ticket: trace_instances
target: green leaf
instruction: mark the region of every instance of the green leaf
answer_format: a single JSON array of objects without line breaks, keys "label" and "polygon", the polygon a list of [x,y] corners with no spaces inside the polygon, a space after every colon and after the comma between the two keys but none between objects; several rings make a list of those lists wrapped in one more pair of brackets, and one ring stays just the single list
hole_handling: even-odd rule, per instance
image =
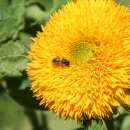
[{"label": "green leaf", "polygon": [[2,9],[4,7],[8,6],[9,2],[9,0],[0,0],[0,8]]},{"label": "green leaf", "polygon": [[130,130],[130,115],[129,115],[125,117],[123,121],[121,126],[121,130]]},{"label": "green leaf", "polygon": [[[48,126],[49,130],[81,130],[79,129],[80,125],[81,124],[78,124],[75,120],[71,120],[67,119],[69,120],[64,120],[64,119],[57,116],[56,115],[56,114],[51,112],[45,111],[41,113],[43,113],[46,117],[46,119]],[[44,119],[43,122],[44,124]]]},{"label": "green leaf", "polygon": [[0,50],[0,79],[6,76],[9,77],[17,76],[21,76],[26,67],[27,61],[26,50],[24,46],[19,43],[19,41],[13,43],[13,41],[9,42],[5,44],[1,45]]},{"label": "green leaf", "polygon": [[92,122],[91,126],[89,126],[88,130],[104,130],[104,128],[102,127],[104,127],[103,124],[104,123],[93,121]]},{"label": "green leaf", "polygon": [[23,90],[10,91],[9,93],[12,98],[19,104],[27,108],[31,109],[46,110],[44,106],[40,106],[39,104],[39,100],[38,102],[33,95],[32,91],[28,88],[27,88]]},{"label": "green leaf", "polygon": [[53,0],[54,5],[53,6],[54,9],[58,9],[59,8],[64,4],[65,4],[70,1],[73,1],[71,0]]},{"label": "green leaf", "polygon": [[20,42],[24,47],[25,52],[28,52],[31,46],[31,41],[32,43],[31,36],[29,34],[22,32],[19,33],[20,41]]},{"label": "green leaf", "polygon": [[117,110],[119,111],[117,112],[121,115],[122,114],[128,114],[129,112],[128,113],[127,108],[130,108],[128,107],[130,106],[126,107],[119,106]]},{"label": "green leaf", "polygon": [[39,23],[37,24],[45,24],[48,20],[51,14],[59,8],[62,7],[60,6],[68,2],[69,1],[71,0],[45,0],[41,1],[37,0],[31,0],[28,2],[28,6],[26,15],[27,17],[32,19],[37,22]]},{"label": "green leaf", "polygon": [[[77,127],[78,129],[80,125],[75,122],[77,121],[69,120],[65,120],[62,118],[60,118],[53,113],[48,111],[34,111],[34,113],[32,109],[22,108],[24,107],[22,107],[11,99],[8,95],[7,93],[0,95],[0,130],[78,130]],[[34,129],[34,125],[35,127],[36,125],[40,125],[42,126],[38,129]],[[26,111],[30,112],[31,115],[25,113]]]},{"label": "green leaf", "polygon": [[9,39],[10,38],[14,38],[12,39],[16,38],[19,31],[20,30],[24,27],[24,17],[25,9],[24,0],[20,0],[19,2],[15,0],[12,0],[11,4],[9,1],[10,0],[0,0],[0,27],[0,43],[2,43],[4,41]]},{"label": "green leaf", "polygon": [[27,9],[27,13],[26,14],[28,18],[32,19],[41,24],[44,24],[48,19],[50,15],[50,12],[44,11],[39,7],[36,5],[31,5],[33,6],[29,6]]},{"label": "green leaf", "polygon": [[40,5],[40,6],[44,11],[48,11],[51,10],[51,9],[53,5],[53,1],[55,0],[28,0],[27,3],[27,5]]},{"label": "green leaf", "polygon": [[30,121],[24,112],[24,108],[19,105],[11,99],[7,93],[2,93],[4,94],[0,94],[0,130],[32,130],[32,127]]},{"label": "green leaf", "polygon": [[19,77],[7,78],[6,81],[7,87],[9,95],[19,104],[27,108],[32,109],[36,109],[45,110],[45,109],[42,105],[42,108],[39,104],[39,101],[37,101],[32,92],[30,89],[31,83],[32,82],[25,77],[27,76],[21,76],[23,77]]},{"label": "green leaf", "polygon": [[27,5],[28,5],[27,8],[26,13],[26,17],[35,21],[36,23],[33,24],[39,23],[37,24],[45,24],[47,21],[51,13],[51,11],[53,8],[53,0],[28,0]]}]

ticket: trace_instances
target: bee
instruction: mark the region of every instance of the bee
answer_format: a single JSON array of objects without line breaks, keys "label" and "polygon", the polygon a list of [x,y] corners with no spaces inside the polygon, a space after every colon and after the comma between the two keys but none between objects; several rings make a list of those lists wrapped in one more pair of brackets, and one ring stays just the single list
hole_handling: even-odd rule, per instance
[{"label": "bee", "polygon": [[52,63],[55,65],[64,67],[68,67],[70,64],[70,62],[66,59],[58,57],[57,57],[53,59],[52,58]]}]

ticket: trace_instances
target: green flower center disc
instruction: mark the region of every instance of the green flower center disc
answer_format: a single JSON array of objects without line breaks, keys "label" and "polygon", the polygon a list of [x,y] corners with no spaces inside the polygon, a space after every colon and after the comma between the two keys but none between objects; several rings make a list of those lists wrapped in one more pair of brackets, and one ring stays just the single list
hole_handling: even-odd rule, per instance
[{"label": "green flower center disc", "polygon": [[78,42],[80,43],[76,43],[71,49],[71,52],[73,60],[77,63],[83,63],[87,62],[93,57],[94,53],[93,52],[93,48],[92,44],[91,44],[88,42]]}]

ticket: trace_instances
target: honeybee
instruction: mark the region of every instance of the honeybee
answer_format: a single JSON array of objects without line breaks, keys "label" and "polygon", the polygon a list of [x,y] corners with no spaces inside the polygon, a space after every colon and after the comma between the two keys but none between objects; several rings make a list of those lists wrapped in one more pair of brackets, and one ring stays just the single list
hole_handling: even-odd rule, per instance
[{"label": "honeybee", "polygon": [[57,57],[53,59],[52,58],[52,63],[55,65],[59,66],[68,67],[70,64],[70,62],[66,59],[58,57]]}]

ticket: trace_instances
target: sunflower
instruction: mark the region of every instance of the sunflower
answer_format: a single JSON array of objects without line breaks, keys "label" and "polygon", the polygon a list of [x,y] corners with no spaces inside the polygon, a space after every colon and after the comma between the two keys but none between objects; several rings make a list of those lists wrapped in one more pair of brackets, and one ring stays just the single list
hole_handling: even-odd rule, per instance
[{"label": "sunflower", "polygon": [[130,97],[129,93],[130,83],[130,12],[128,8],[115,2],[111,0],[77,0],[69,2],[51,16],[48,22],[45,27],[42,27],[42,31],[37,34],[33,41],[31,49],[29,53],[29,62],[27,70],[29,77],[32,81],[32,90],[37,99],[40,101],[40,105],[44,105],[62,117],[66,118],[70,118],[74,119],[78,121],[83,119],[84,117],[93,118],[109,118],[117,107],[120,106],[125,106],[130,104]]}]

